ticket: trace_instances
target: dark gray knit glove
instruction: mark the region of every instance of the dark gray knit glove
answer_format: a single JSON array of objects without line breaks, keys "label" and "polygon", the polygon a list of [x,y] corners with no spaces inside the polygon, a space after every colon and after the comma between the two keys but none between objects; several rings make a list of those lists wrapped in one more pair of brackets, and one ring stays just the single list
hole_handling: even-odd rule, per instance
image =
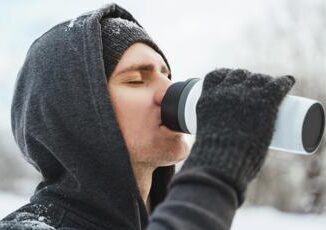
[{"label": "dark gray knit glove", "polygon": [[282,100],[295,83],[295,79],[291,76],[284,76],[276,78],[266,75],[252,73],[246,70],[238,69],[234,70],[225,68],[215,70],[207,74],[204,79],[202,93],[198,101],[196,109],[197,117],[197,128],[196,139],[189,156],[182,167],[181,171],[189,168],[200,167],[206,167],[213,168],[216,173],[224,180],[235,188],[238,192],[242,194],[246,188],[248,183],[254,178],[260,169],[263,163],[273,135],[274,126],[279,106]]}]

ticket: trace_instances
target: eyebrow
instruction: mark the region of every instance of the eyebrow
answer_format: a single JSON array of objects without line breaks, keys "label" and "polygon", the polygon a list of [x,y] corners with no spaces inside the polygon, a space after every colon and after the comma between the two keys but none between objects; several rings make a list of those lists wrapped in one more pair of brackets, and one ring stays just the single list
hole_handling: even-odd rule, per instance
[{"label": "eyebrow", "polygon": [[[141,64],[139,65],[131,65],[131,66],[124,69],[120,71],[116,74],[116,76],[126,72],[133,71],[153,71],[155,68],[156,67],[152,64]],[[161,68],[161,73],[170,75],[171,73],[169,69],[168,69],[166,65],[162,65]]]}]

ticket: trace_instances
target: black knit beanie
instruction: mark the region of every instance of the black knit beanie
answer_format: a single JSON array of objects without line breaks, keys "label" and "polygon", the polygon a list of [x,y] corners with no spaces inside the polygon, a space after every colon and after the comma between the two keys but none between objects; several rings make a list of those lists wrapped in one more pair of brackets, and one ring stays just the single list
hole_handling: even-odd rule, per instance
[{"label": "black knit beanie", "polygon": [[[160,49],[153,41],[147,33],[142,27],[142,26],[135,22],[120,18],[119,17],[115,18],[106,17],[101,20],[101,26],[103,49],[103,56],[105,68],[105,73],[107,78],[109,78],[113,72],[115,68],[121,57],[126,50],[128,48],[136,42],[140,42],[144,43],[152,48],[162,56],[168,67],[170,70],[170,67],[166,58],[163,53]],[[168,77],[171,79],[171,76]]]}]

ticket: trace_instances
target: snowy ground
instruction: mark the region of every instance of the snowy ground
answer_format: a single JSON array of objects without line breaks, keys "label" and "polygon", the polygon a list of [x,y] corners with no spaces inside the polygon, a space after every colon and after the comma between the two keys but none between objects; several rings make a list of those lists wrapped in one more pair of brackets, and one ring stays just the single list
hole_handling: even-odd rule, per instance
[{"label": "snowy ground", "polygon": [[[288,230],[286,229],[305,230],[309,229],[318,230],[324,230],[326,226],[326,215],[303,215],[285,214],[270,208],[263,207],[265,208],[242,208],[238,211],[236,215],[232,226],[232,230],[262,230],[260,229],[269,230]],[[0,219],[4,217],[9,213],[15,210],[28,202],[28,198],[24,197],[15,196],[7,193],[0,192]]]},{"label": "snowy ground", "polygon": [[301,230],[324,230],[326,227],[326,215],[307,215],[287,214],[276,210],[272,208],[263,207],[259,208],[255,207],[256,208],[241,208],[237,213],[234,220],[231,230],[286,230],[290,229]]}]

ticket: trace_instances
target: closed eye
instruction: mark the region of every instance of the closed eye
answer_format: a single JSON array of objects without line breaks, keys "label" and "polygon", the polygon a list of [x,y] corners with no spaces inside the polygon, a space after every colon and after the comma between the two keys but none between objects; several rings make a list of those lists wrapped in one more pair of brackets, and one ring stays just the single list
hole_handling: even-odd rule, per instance
[{"label": "closed eye", "polygon": [[142,81],[132,81],[127,83],[136,84],[141,84],[145,82]]}]

